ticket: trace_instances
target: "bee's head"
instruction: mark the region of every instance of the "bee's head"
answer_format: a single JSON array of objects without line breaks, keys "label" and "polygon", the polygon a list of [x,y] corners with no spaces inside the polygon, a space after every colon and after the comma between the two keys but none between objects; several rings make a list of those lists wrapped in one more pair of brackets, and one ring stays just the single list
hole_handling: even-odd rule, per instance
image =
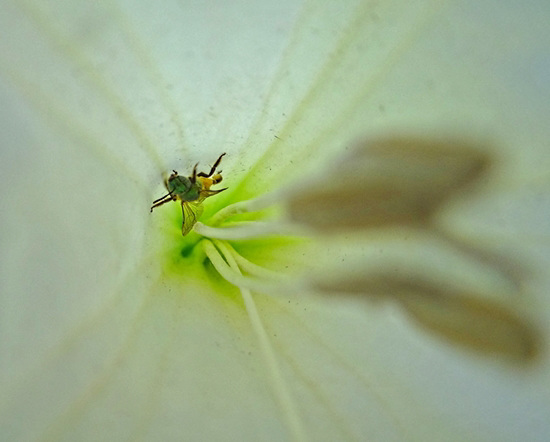
[{"label": "bee's head", "polygon": [[178,172],[174,170],[173,170],[171,174],[168,176],[169,175],[165,175],[165,182],[170,182],[174,180],[174,178],[178,176]]}]

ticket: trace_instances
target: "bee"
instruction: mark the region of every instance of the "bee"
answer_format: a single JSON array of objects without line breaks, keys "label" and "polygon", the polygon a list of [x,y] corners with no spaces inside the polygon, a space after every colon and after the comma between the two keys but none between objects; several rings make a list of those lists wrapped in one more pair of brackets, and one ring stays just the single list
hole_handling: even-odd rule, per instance
[{"label": "bee", "polygon": [[198,163],[194,165],[192,175],[188,177],[180,176],[177,171],[173,170],[173,172],[165,181],[165,186],[168,191],[166,195],[154,201],[151,207],[151,212],[157,207],[171,201],[181,200],[183,217],[182,232],[183,236],[187,235],[200,217],[203,211],[202,202],[207,198],[228,189],[210,190],[211,186],[220,183],[222,180],[221,170],[217,173],[215,173],[223,157],[227,153],[222,153],[211,168],[208,174],[204,172],[197,173],[197,169]]}]

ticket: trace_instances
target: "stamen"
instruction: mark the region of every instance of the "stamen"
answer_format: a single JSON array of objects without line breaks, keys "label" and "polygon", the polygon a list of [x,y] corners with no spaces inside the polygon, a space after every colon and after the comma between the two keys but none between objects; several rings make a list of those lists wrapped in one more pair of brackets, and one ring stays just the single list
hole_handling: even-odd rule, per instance
[{"label": "stamen", "polygon": [[[302,441],[306,440],[302,422],[300,421],[298,411],[295,402],[290,394],[290,390],[282,375],[275,353],[259,315],[253,298],[249,289],[235,283],[241,292],[247,313],[249,317],[253,331],[256,335],[263,358],[268,370],[274,394],[277,402],[282,411],[284,418],[292,437],[296,441]],[[224,274],[229,270],[232,273],[242,277],[239,267],[236,261],[231,248],[226,246],[224,242],[216,242],[223,257],[209,240],[204,240],[203,245],[205,252],[218,272],[225,278]],[[227,262],[225,264],[224,257]],[[234,283],[228,279],[229,282]]]},{"label": "stamen", "polygon": [[282,273],[277,272],[258,265],[245,258],[237,252],[234,249],[229,243],[213,239],[212,241],[216,246],[219,249],[225,254],[230,253],[242,270],[251,275],[260,278],[279,280],[288,278],[288,276]]},{"label": "stamen", "polygon": [[210,260],[214,267],[223,278],[232,284],[238,287],[248,287],[251,285],[251,281],[244,277],[239,273],[235,272],[226,262],[219,253],[210,240],[203,240],[201,243],[205,253]]},{"label": "stamen", "polygon": [[220,224],[227,219],[237,214],[249,212],[250,211],[249,206],[249,201],[240,201],[233,204],[231,204],[225,207],[216,213],[210,220],[211,226],[216,226]]},{"label": "stamen", "polygon": [[210,220],[210,224],[213,226],[217,226],[224,222],[227,219],[238,214],[258,211],[270,206],[276,202],[276,198],[273,198],[271,195],[263,196],[253,199],[236,202],[225,207],[216,213]]},{"label": "stamen", "polygon": [[[300,293],[300,294],[307,293],[311,290],[306,289],[306,284],[301,280],[285,278],[281,275],[275,282],[272,277],[271,280],[262,280],[244,276],[239,272],[235,272],[221,257],[212,241],[206,239],[201,242],[204,251],[220,275],[229,282],[238,287],[242,287],[265,294],[277,296]],[[244,260],[237,252],[229,248],[225,248],[226,253],[231,255],[234,260],[237,256]],[[226,247],[226,242],[216,241],[217,245],[222,244]]]},{"label": "stamen", "polygon": [[221,228],[208,226],[200,222],[196,223],[193,229],[196,233],[206,237],[224,240],[239,240],[278,235],[286,235],[303,236],[307,234],[306,230],[297,226],[282,222],[268,222],[255,221],[240,223],[234,227],[229,227]]}]

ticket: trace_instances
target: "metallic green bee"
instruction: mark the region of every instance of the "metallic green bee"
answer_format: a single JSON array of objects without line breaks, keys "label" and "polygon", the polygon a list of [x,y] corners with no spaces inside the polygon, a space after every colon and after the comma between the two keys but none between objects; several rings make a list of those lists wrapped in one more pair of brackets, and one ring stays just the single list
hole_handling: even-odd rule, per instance
[{"label": "metallic green bee", "polygon": [[182,233],[184,236],[189,233],[203,212],[202,202],[207,198],[228,189],[224,188],[219,190],[210,190],[211,186],[222,182],[221,170],[214,175],[216,169],[225,153],[223,153],[213,165],[208,174],[201,172],[197,174],[197,169],[198,163],[194,166],[192,175],[189,177],[180,176],[174,169],[172,174],[165,181],[165,186],[168,191],[166,195],[154,201],[151,210],[168,202],[179,200],[181,201],[183,217]]}]

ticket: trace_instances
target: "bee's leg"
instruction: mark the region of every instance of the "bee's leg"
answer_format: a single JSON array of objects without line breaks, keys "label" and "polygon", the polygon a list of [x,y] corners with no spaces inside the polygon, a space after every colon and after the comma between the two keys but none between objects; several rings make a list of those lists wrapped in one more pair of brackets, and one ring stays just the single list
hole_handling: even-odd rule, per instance
[{"label": "bee's leg", "polygon": [[152,212],[154,208],[155,208],[173,200],[173,197],[171,193],[168,193],[168,194],[154,201],[152,206],[151,207],[150,212]]},{"label": "bee's leg", "polygon": [[224,189],[214,190],[203,190],[207,197],[210,196],[217,194],[228,189],[229,188],[222,188]]},{"label": "bee's leg", "polygon": [[[172,194],[172,191],[171,191],[162,197],[154,201],[150,211],[152,212],[154,208],[164,204],[165,203],[170,201],[174,201],[178,198],[176,196]],[[174,171],[176,174],[178,173]]]},{"label": "bee's leg", "polygon": [[156,203],[161,201],[167,198],[168,197],[172,197],[171,193],[169,193],[163,196],[164,197],[159,198],[154,201],[153,200],[153,205],[157,204]]},{"label": "bee's leg", "polygon": [[[191,177],[190,178],[191,183],[194,184],[196,182],[197,170],[198,163],[196,163],[193,169],[193,172]],[[199,176],[201,176],[200,173]]]},{"label": "bee's leg", "polygon": [[203,172],[199,173],[198,176],[207,178],[213,175],[213,174],[220,163],[222,159],[223,156],[227,154],[226,153],[222,153],[224,154],[221,154],[212,167],[209,173],[207,174]]}]

